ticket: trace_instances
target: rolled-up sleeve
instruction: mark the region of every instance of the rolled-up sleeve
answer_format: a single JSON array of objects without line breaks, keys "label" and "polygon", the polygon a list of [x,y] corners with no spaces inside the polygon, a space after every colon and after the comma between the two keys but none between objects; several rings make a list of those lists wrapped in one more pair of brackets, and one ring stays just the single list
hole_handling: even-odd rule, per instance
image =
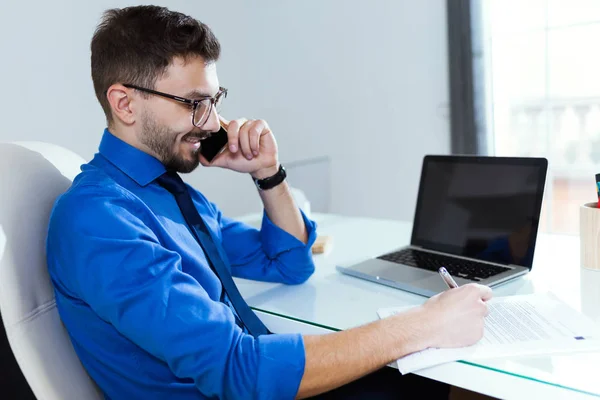
[{"label": "rolled-up sleeve", "polygon": [[[208,398],[239,399],[291,399],[295,397],[304,371],[305,356],[302,336],[293,334],[275,334],[255,338],[243,332],[236,324],[231,310],[222,303],[211,299],[196,279],[182,271],[180,255],[163,247],[154,233],[142,220],[144,210],[131,209],[135,199],[124,199],[124,195],[79,192],[86,199],[73,197],[68,218],[61,218],[61,222],[72,225],[66,230],[77,233],[77,240],[64,240],[59,247],[70,263],[67,273],[82,299],[104,320],[110,323],[124,336],[152,355],[165,362],[178,378],[192,378],[199,391]],[[280,239],[285,247],[289,247],[289,239]]]},{"label": "rolled-up sleeve", "polygon": [[263,281],[278,282],[289,284],[299,284],[305,282],[313,273],[315,268],[311,249],[316,239],[316,223],[309,218],[300,210],[307,232],[308,239],[306,244],[273,223],[264,211],[260,230],[238,221],[225,217],[217,210],[222,235],[222,242],[232,267],[232,274],[238,277]]}]

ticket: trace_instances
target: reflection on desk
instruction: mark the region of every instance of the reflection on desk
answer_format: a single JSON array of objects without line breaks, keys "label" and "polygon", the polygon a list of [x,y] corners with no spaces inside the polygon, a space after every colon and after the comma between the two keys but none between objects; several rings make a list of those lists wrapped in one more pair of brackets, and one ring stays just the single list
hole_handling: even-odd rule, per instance
[{"label": "reflection on desk", "polygon": [[[316,272],[304,285],[292,286],[236,279],[239,288],[251,307],[308,324],[335,330],[347,329],[377,320],[377,309],[421,304],[425,301],[424,297],[342,274],[336,271],[335,265],[354,263],[386,253],[409,243],[412,227],[410,222],[348,217],[338,215],[313,213],[320,234],[333,236],[335,244],[330,253],[315,255]],[[523,397],[523,390],[535,390],[537,397],[558,398],[565,395],[570,399],[600,396],[600,382],[595,373],[600,362],[600,352],[586,354],[577,354],[456,362],[419,371],[421,375],[499,398]],[[600,272],[581,270],[579,263],[579,239],[575,236],[539,234],[531,273],[494,289],[495,296],[502,296],[550,291],[573,308],[600,322],[600,293]],[[260,226],[260,214],[243,218],[255,226]]]}]

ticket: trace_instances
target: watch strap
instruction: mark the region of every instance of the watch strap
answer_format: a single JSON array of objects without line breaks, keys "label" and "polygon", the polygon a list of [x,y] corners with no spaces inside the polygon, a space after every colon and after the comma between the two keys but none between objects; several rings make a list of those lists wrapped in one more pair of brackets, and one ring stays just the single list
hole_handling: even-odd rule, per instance
[{"label": "watch strap", "polygon": [[266,190],[271,189],[283,182],[286,178],[287,175],[284,167],[280,164],[278,171],[273,175],[269,177],[261,179],[257,179],[253,178],[255,184],[259,190]]}]

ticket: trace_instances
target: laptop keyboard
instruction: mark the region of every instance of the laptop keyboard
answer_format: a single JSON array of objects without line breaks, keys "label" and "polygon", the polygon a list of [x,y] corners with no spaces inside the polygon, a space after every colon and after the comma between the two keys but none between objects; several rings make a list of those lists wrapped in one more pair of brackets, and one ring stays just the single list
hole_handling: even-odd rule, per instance
[{"label": "laptop keyboard", "polygon": [[509,270],[508,268],[448,256],[411,249],[406,249],[386,254],[377,258],[384,260],[437,272],[440,267],[444,267],[451,275],[474,281],[480,281]]}]

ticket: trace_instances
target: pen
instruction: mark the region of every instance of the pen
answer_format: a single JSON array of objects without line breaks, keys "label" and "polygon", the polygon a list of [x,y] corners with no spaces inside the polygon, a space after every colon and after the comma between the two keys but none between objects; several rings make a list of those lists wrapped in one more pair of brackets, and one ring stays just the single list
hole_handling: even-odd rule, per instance
[{"label": "pen", "polygon": [[458,285],[444,267],[440,267],[438,271],[442,278],[450,289],[457,288],[458,288]]}]

